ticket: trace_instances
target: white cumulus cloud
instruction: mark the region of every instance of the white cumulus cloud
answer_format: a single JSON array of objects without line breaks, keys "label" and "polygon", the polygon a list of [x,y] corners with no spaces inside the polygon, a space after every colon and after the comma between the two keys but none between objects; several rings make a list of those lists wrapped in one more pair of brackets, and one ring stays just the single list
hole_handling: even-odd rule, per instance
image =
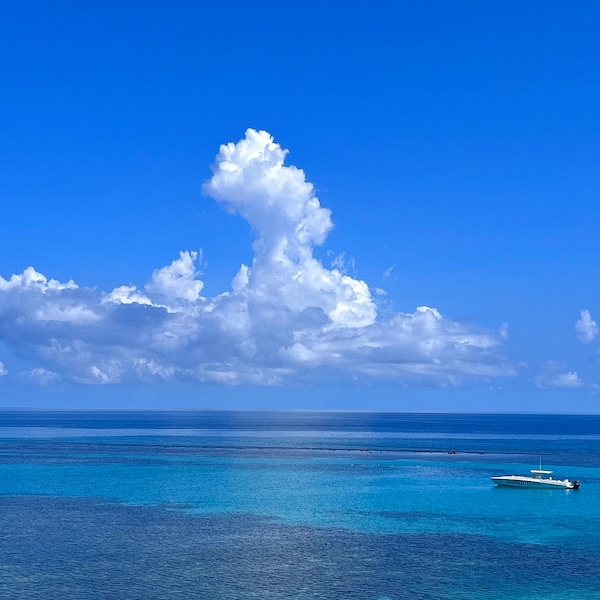
[{"label": "white cumulus cloud", "polygon": [[576,371],[568,370],[565,365],[560,365],[553,361],[549,361],[543,368],[535,380],[536,387],[541,388],[553,387],[565,389],[577,389],[585,387],[585,383],[581,378]]},{"label": "white cumulus cloud", "polygon": [[[348,275],[343,253],[328,269],[314,255],[315,247],[324,243],[333,226],[329,209],[323,207],[302,170],[285,164],[286,153],[267,132],[249,129],[242,141],[221,146],[204,191],[231,212],[247,220],[255,234],[252,263],[242,265],[232,277],[231,288],[213,297],[204,296],[199,252],[184,251],[167,266],[156,269],[143,289],[124,284],[106,292],[49,279],[31,267],[7,280],[0,277],[0,342],[20,363],[31,367],[17,375],[50,385],[55,380],[96,384],[157,380],[266,385],[327,380],[366,381],[381,380],[451,385],[470,377],[486,379],[515,373],[497,349],[507,333],[504,325],[498,333],[446,319],[436,308],[421,306],[413,312],[379,313],[373,291],[365,281]],[[8,374],[0,362],[0,374]]]},{"label": "white cumulus cloud", "polygon": [[200,294],[204,286],[203,282],[196,277],[200,274],[196,269],[195,264],[198,257],[198,252],[180,252],[180,257],[172,262],[170,265],[154,271],[150,282],[146,286],[146,291],[156,296],[161,297],[167,300],[183,301],[191,303],[195,302],[200,298]]},{"label": "white cumulus cloud", "polygon": [[581,342],[586,343],[593,341],[598,336],[598,325],[592,318],[589,310],[582,310],[580,313],[580,319],[576,322],[575,327],[576,332]]},{"label": "white cumulus cloud", "polygon": [[567,371],[569,372],[557,374],[552,383],[555,387],[572,388],[579,388],[583,386],[583,382],[579,376],[576,371]]},{"label": "white cumulus cloud", "polygon": [[53,279],[48,280],[43,274],[37,272],[34,268],[30,266],[24,270],[22,274],[15,274],[8,281],[0,275],[0,290],[5,291],[13,289],[23,289],[38,290],[42,292],[66,290],[69,289],[76,289],[78,286],[71,280],[65,284]]}]

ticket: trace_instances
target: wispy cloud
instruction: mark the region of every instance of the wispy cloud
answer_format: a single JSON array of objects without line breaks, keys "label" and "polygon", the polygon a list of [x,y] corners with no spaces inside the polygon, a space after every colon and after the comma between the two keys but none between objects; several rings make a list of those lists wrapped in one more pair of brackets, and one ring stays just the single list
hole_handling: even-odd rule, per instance
[{"label": "wispy cloud", "polygon": [[[155,270],[142,290],[128,284],[106,292],[48,279],[31,267],[7,280],[0,277],[0,338],[11,355],[31,367],[20,374],[47,383],[57,380],[99,384],[146,380],[175,380],[234,384],[247,383],[270,385],[289,382],[341,379],[410,381],[443,385],[455,384],[465,378],[488,378],[514,374],[511,366],[498,351],[501,335],[446,319],[437,309],[423,306],[413,312],[381,317],[368,283],[344,273],[343,260],[327,269],[313,254],[314,247],[324,243],[333,226],[329,209],[322,207],[302,169],[284,165],[286,153],[267,132],[249,129],[242,141],[221,146],[204,191],[231,212],[247,220],[255,232],[252,264],[242,264],[232,280],[231,289],[213,297],[204,297],[199,253],[185,250],[169,265]],[[1,362],[0,374],[8,374]]]}]

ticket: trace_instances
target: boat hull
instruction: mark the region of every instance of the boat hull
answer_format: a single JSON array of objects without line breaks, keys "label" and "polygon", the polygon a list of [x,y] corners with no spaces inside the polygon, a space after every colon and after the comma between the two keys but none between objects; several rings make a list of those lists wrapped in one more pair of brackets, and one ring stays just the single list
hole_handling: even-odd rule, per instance
[{"label": "boat hull", "polygon": [[544,479],[516,476],[500,476],[491,478],[498,486],[519,487],[535,488],[546,489],[576,489],[576,485],[572,482],[568,480],[562,480]]}]

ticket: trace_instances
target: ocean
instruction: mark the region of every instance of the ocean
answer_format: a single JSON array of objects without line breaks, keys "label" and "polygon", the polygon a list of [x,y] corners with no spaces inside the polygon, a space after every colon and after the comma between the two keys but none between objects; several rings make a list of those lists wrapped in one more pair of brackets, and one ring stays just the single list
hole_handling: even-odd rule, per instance
[{"label": "ocean", "polygon": [[[433,414],[337,412],[185,411],[16,411],[0,410],[0,599],[144,599],[386,600],[415,599],[600,599],[600,415]],[[527,473],[540,465],[558,477],[581,481],[580,490],[500,489],[489,478],[494,475]]]}]

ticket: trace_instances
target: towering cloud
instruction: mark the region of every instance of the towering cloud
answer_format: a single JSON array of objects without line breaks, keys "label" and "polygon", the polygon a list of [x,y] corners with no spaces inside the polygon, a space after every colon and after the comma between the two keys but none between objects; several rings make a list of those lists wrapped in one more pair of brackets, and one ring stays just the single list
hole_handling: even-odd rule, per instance
[{"label": "towering cloud", "polygon": [[342,274],[337,269],[327,270],[313,256],[313,247],[324,242],[333,225],[330,211],[322,207],[314,192],[313,185],[307,182],[303,171],[292,166],[283,166],[286,154],[267,132],[248,129],[245,138],[237,144],[222,145],[213,168],[214,176],[204,185],[204,191],[221,203],[230,211],[240,215],[250,223],[257,235],[254,245],[255,257],[250,269],[244,264],[235,280],[238,293],[246,290],[252,299],[270,298],[273,304],[287,311],[298,313],[310,308],[320,311],[327,317],[330,326],[351,327],[363,327],[372,324],[376,318],[376,308],[367,285]]},{"label": "towering cloud", "polygon": [[14,376],[11,361],[30,366],[19,374],[46,383],[61,380],[89,383],[109,383],[153,379],[227,383],[275,384],[295,381],[380,379],[454,384],[465,377],[491,377],[512,374],[512,369],[497,351],[500,335],[445,319],[436,308],[420,307],[413,313],[399,313],[382,320],[368,284],[335,268],[327,269],[313,254],[314,247],[324,243],[333,226],[329,209],[323,208],[301,169],[285,165],[286,153],[267,132],[249,129],[242,141],[221,146],[204,191],[231,212],[247,220],[255,234],[253,261],[248,265],[242,264],[232,280],[231,289],[213,297],[204,297],[197,252],[182,252],[170,265],[155,270],[144,289],[123,285],[107,293],[47,278],[31,267],[7,280],[0,278],[0,347],[8,352],[0,366],[0,375]]}]

